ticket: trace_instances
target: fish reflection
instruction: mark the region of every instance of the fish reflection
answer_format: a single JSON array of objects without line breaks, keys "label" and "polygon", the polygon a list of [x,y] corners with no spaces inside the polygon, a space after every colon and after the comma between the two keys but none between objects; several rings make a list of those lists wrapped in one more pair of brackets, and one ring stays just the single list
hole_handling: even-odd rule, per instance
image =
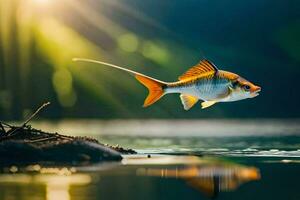
[{"label": "fish reflection", "polygon": [[259,180],[260,178],[260,174],[258,169],[254,167],[248,167],[237,165],[207,165],[201,166],[193,165],[191,166],[180,167],[172,168],[156,168],[140,169],[136,172],[140,175],[155,176],[166,178],[180,178],[184,180],[187,184],[203,193],[207,196],[213,198],[218,196],[219,192],[226,191],[232,191],[238,188],[242,184],[250,181]]}]

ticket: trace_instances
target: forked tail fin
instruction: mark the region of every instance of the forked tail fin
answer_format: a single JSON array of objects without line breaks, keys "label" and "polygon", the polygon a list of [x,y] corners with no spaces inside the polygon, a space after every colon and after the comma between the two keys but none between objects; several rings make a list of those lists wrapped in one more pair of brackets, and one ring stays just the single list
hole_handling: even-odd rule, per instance
[{"label": "forked tail fin", "polygon": [[168,83],[164,82],[161,81],[148,76],[138,72],[131,70],[115,65],[108,63],[103,62],[95,60],[82,58],[73,58],[73,61],[77,61],[93,63],[99,64],[111,67],[128,72],[128,73],[133,74],[138,81],[148,88],[149,92],[149,93],[144,103],[144,107],[150,106],[151,105],[160,99],[164,94],[164,86],[167,86]]},{"label": "forked tail fin", "polygon": [[153,104],[161,98],[164,94],[164,90],[163,88],[166,84],[157,80],[153,79],[149,77],[139,75],[135,75],[135,78],[146,87],[148,88],[149,92],[148,96],[147,97],[144,102],[144,107],[147,107]]}]

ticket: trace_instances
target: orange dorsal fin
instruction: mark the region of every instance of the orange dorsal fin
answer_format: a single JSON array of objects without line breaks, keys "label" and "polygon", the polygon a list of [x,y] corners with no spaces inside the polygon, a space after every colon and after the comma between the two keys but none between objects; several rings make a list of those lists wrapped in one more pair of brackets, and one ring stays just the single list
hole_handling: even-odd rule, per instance
[{"label": "orange dorsal fin", "polygon": [[188,70],[182,75],[179,78],[179,80],[183,80],[188,79],[194,77],[199,77],[209,75],[211,75],[217,72],[218,70],[216,66],[211,62],[209,60],[203,59],[205,60],[201,60],[199,63]]}]

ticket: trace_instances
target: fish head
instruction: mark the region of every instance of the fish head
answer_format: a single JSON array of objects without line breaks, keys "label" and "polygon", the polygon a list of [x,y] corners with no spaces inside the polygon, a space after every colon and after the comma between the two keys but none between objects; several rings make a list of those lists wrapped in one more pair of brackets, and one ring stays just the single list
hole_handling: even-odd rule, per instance
[{"label": "fish head", "polygon": [[253,98],[259,95],[260,90],[261,92],[261,87],[258,86],[243,78],[239,76],[239,77],[235,78],[237,79],[231,80],[231,85],[229,86],[231,91],[231,100],[234,101],[250,98]]}]

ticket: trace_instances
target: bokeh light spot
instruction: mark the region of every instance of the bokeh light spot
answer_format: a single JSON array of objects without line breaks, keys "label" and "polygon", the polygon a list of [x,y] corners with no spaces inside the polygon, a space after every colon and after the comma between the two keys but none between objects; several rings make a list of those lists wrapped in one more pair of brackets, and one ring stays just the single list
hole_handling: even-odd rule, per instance
[{"label": "bokeh light spot", "polygon": [[170,55],[166,48],[161,47],[163,46],[158,45],[151,41],[145,41],[143,45],[142,52],[143,56],[156,62],[163,65],[168,63],[170,56]]},{"label": "bokeh light spot", "polygon": [[131,52],[135,52],[138,48],[139,42],[137,37],[133,34],[127,33],[128,34],[121,35],[118,39],[117,41],[120,49],[124,50],[122,51]]},{"label": "bokeh light spot", "polygon": [[70,72],[68,70],[64,69],[60,69],[56,71],[53,76],[53,85],[57,93],[62,95],[70,93],[70,92],[72,89],[72,76]]},{"label": "bokeh light spot", "polygon": [[73,92],[72,81],[72,77],[71,73],[67,70],[63,68],[58,70],[54,73],[54,74],[52,78],[53,85],[56,92],[58,96],[58,99],[61,105],[65,107],[70,107],[74,105],[76,101],[77,97],[74,91]]}]

